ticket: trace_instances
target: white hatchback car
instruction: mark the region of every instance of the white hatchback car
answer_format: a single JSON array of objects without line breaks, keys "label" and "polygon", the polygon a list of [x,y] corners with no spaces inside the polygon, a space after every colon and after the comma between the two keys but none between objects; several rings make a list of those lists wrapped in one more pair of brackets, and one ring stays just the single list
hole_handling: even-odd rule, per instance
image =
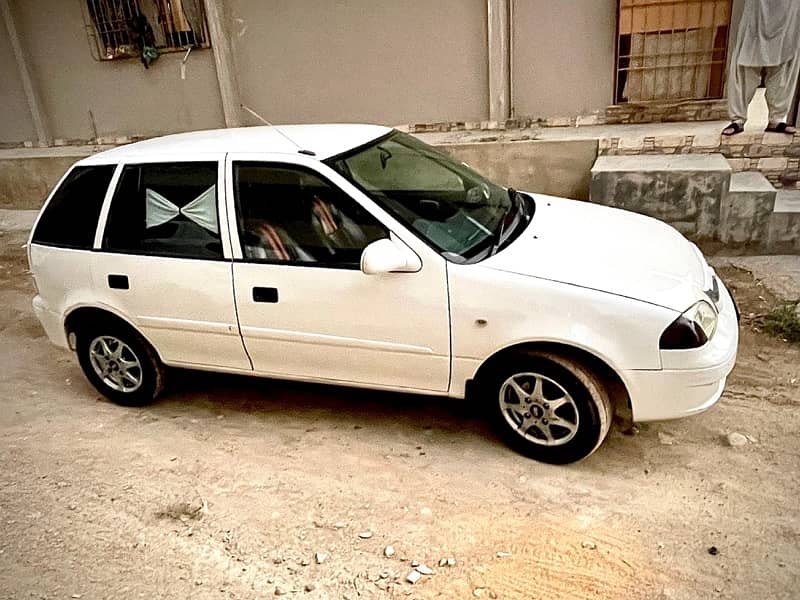
[{"label": "white hatchback car", "polygon": [[738,341],[737,311],[731,297],[697,248],[671,227],[647,217],[595,205],[503,188],[409,135],[373,125],[303,125],[196,132],[163,137],[109,150],[79,161],[65,175],[43,207],[30,237],[29,261],[38,291],[32,306],[54,344],[76,350],[86,376],[98,390],[119,404],[139,405],[153,400],[163,388],[165,365],[464,398],[473,386],[475,397],[489,409],[501,433],[514,448],[540,461],[565,464],[588,456],[602,443],[610,427],[615,403],[628,403],[635,421],[667,420],[701,412],[717,401],[735,361]]}]

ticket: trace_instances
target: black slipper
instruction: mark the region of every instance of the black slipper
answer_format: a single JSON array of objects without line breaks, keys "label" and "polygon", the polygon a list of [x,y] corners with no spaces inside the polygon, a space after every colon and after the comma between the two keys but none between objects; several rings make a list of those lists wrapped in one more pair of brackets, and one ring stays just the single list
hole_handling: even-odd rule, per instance
[{"label": "black slipper", "polygon": [[791,126],[784,122],[782,122],[777,125],[773,127],[768,126],[764,131],[769,132],[783,133],[791,135],[795,134],[797,131],[796,127]]},{"label": "black slipper", "polygon": [[720,133],[724,136],[730,136],[743,132],[743,126],[736,122],[732,122]]}]

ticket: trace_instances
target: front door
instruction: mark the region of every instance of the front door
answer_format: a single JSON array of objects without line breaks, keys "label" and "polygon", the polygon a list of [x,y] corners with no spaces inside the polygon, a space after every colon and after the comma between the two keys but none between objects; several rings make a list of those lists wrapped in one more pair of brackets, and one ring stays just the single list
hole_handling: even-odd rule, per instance
[{"label": "front door", "polygon": [[231,259],[224,258],[223,245],[228,244],[227,223],[218,198],[222,160],[198,162],[130,164],[123,166],[110,204],[99,250],[93,254],[95,287],[101,294],[100,301],[128,319],[150,340],[166,363],[185,366],[245,370],[251,369],[238,329],[233,292]]},{"label": "front door", "polygon": [[241,333],[256,372],[293,378],[441,392],[448,389],[450,368],[448,300],[444,260],[433,252],[423,258],[420,272],[365,275],[359,268],[361,252],[368,243],[391,235],[387,226],[372,213],[380,210],[360,204],[333,182],[339,176],[315,161],[293,163],[228,157],[228,211],[236,214],[236,223],[231,224],[234,257],[234,283]]}]

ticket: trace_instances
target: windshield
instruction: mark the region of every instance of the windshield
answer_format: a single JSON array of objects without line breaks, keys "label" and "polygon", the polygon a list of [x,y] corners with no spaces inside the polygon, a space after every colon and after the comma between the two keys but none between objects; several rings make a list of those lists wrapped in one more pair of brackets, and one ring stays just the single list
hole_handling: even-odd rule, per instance
[{"label": "windshield", "polygon": [[326,163],[362,190],[383,208],[412,229],[449,259],[458,262],[480,259],[496,250],[523,220],[525,213],[524,200],[518,199],[515,192],[507,190],[489,181],[462,163],[457,162],[413,137],[399,132],[394,132],[389,135],[347,154],[329,159]]}]

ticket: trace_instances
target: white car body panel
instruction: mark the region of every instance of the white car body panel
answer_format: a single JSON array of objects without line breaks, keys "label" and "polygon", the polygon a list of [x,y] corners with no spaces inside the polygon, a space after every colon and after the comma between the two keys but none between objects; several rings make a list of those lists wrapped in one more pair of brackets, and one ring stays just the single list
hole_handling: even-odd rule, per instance
[{"label": "white car body panel", "polygon": [[[82,159],[80,165],[118,164],[101,212],[93,250],[72,250],[31,243],[28,256],[39,290],[33,306],[52,342],[67,346],[63,323],[71,310],[85,306],[101,308],[126,319],[149,340],[165,363],[196,368],[464,397],[466,384],[490,356],[519,344],[554,343],[581,349],[606,363],[620,378],[628,391],[635,421],[668,419],[701,412],[718,400],[735,359],[739,335],[734,303],[721,285],[717,332],[704,346],[690,350],[659,350],[659,335],[685,310],[704,296],[714,274],[697,249],[678,233],[660,222],[627,212],[536,194],[536,213],[526,230],[494,256],[475,264],[450,263],[340,175],[319,161],[359,146],[392,131],[380,126],[306,126],[197,132],[149,140]],[[414,252],[423,264],[419,272],[367,275],[357,270],[244,262],[238,237],[230,167],[234,160],[281,162],[310,167],[354,199],[386,226],[394,239]],[[132,255],[101,251],[102,232],[121,165],[151,162],[184,162],[194,160],[219,161],[218,201],[223,261]],[[279,303],[252,303],[252,287],[277,287]],[[127,274],[131,290],[109,289],[108,274]],[[299,149],[313,151],[316,157],[298,153]]]},{"label": "white car body panel", "polygon": [[683,311],[696,301],[706,282],[704,263],[684,237],[675,229],[655,219],[634,213],[604,206],[532,193],[536,201],[536,214],[531,224],[522,236],[501,252],[483,262],[484,266],[512,272],[532,275],[542,278],[607,292]]}]

